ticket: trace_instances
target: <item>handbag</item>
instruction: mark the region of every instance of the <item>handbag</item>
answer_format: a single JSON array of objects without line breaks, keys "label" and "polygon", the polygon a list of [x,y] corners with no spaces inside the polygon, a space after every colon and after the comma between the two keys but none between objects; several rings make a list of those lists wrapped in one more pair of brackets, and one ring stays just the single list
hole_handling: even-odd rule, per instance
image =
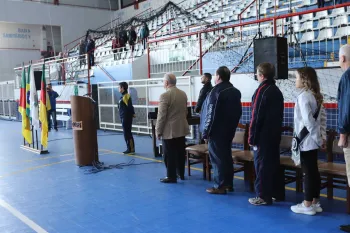
[{"label": "handbag", "polygon": [[[293,135],[291,151],[292,151],[292,155],[291,157],[294,162],[296,166],[300,165],[300,145],[304,140],[309,133],[309,132],[305,126],[304,126],[298,136],[295,132]],[[313,116],[315,119],[316,120],[317,120],[321,107],[320,105],[317,109],[317,110]]]}]

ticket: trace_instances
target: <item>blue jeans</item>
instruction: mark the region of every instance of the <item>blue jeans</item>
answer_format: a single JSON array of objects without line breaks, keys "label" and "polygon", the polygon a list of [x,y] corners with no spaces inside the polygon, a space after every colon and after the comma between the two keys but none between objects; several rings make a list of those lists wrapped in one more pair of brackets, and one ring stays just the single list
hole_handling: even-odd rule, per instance
[{"label": "blue jeans", "polygon": [[54,124],[54,129],[57,129],[57,123],[56,114],[57,116],[56,111],[56,109],[52,109],[54,110],[50,110],[47,112],[48,122],[48,128],[51,129],[52,127],[51,117],[52,115],[52,119]]},{"label": "blue jeans", "polygon": [[212,167],[214,172],[214,188],[221,188],[227,186],[233,186],[233,163],[231,147],[232,147],[232,138],[225,139],[217,138],[210,138],[208,145],[209,154],[211,162]]}]

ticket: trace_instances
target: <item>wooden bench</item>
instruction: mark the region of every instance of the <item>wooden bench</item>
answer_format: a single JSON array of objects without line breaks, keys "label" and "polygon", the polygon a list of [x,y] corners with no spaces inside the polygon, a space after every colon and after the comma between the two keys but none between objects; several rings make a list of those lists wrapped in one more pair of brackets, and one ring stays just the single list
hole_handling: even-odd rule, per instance
[{"label": "wooden bench", "polygon": [[57,104],[56,109],[56,120],[58,121],[62,121],[63,125],[66,129],[70,129],[71,127],[71,116],[68,115],[68,111],[71,107],[70,104]]},{"label": "wooden bench", "polygon": [[[186,148],[186,154],[187,160],[188,174],[190,177],[191,173],[191,165],[202,163],[203,169],[203,179],[207,179],[207,176],[209,181],[211,180],[211,167],[209,158],[208,145],[206,144],[200,144],[196,145],[190,146]],[[239,124],[237,128],[238,129],[232,142],[234,144],[242,144],[244,149],[245,148],[247,143],[245,142],[247,138],[247,134],[246,129],[247,129],[247,125],[245,125]],[[234,171],[235,172],[239,172],[245,170],[242,168],[240,168]],[[242,151],[243,150],[237,149],[232,149],[233,153],[238,151]]]},{"label": "wooden bench", "polygon": [[326,180],[327,196],[328,199],[333,199],[333,189],[335,188],[343,190],[346,190],[346,197],[347,203],[346,205],[347,209],[347,213],[350,214],[350,191],[348,183],[346,169],[346,165],[342,163],[334,163],[334,155],[340,155],[344,156],[343,149],[338,146],[338,140],[337,138],[338,134],[334,130],[330,130],[328,134],[327,145],[327,162],[318,165],[321,175],[326,176]]}]

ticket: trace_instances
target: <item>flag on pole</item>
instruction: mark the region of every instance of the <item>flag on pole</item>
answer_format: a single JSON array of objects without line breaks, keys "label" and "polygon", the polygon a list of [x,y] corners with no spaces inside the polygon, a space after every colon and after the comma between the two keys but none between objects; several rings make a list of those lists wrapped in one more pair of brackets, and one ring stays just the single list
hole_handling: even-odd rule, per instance
[{"label": "flag on pole", "polygon": [[34,73],[34,69],[30,69],[30,96],[29,100],[30,104],[30,115],[32,122],[33,127],[34,125],[34,129],[38,130],[40,126],[39,121],[39,111],[37,91],[35,81]]},{"label": "flag on pole", "polygon": [[45,69],[45,64],[43,64],[43,66],[41,84],[40,98],[39,119],[41,123],[41,143],[46,149],[48,145],[48,124],[47,111],[51,110],[51,106],[50,102],[46,88]]},{"label": "flag on pole", "polygon": [[30,127],[30,123],[29,118],[26,113],[26,105],[27,101],[26,94],[26,74],[25,67],[23,67],[22,74],[22,78],[20,88],[20,99],[19,112],[21,113],[22,117],[22,134],[25,140],[30,144],[32,143],[32,137]]},{"label": "flag on pole", "polygon": [[25,85],[26,91],[26,113],[27,117],[31,118],[30,111],[30,76],[31,64],[28,68],[28,73],[26,79],[26,87]]}]

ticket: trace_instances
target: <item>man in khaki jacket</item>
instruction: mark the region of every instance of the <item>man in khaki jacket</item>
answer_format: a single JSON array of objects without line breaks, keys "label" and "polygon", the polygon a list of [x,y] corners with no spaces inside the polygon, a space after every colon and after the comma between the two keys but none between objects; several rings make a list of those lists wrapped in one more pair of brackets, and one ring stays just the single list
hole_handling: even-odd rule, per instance
[{"label": "man in khaki jacket", "polygon": [[164,160],[167,170],[167,176],[159,181],[165,183],[177,183],[177,172],[182,180],[184,179],[185,165],[185,136],[189,134],[189,128],[187,120],[187,98],[186,93],[176,87],[176,78],[174,74],[169,74],[169,73],[164,76],[164,86],[166,90],[160,97],[156,127],[156,134],[159,140],[162,139]]}]

